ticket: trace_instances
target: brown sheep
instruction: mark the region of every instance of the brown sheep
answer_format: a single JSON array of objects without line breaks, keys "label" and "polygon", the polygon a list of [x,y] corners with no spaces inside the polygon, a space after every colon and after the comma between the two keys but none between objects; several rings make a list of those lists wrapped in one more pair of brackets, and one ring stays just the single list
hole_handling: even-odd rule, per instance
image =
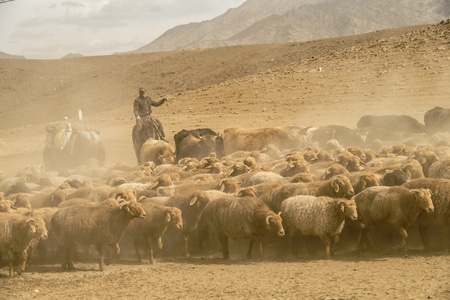
[{"label": "brown sheep", "polygon": [[176,228],[181,229],[183,228],[182,212],[179,208],[164,206],[156,203],[148,202],[140,202],[140,204],[143,208],[146,214],[145,219],[135,219],[130,222],[125,231],[125,235],[133,238],[135,251],[139,262],[142,261],[139,249],[139,241],[144,240],[149,248],[149,260],[152,265],[155,261],[152,239],[157,242],[158,250],[161,250],[163,246],[161,238],[170,224],[173,224]]},{"label": "brown sheep", "polygon": [[426,249],[430,249],[430,245],[427,233],[427,229],[432,225],[436,225],[442,227],[443,236],[442,240],[444,249],[448,252],[450,249],[449,237],[450,217],[450,179],[436,178],[422,178],[412,180],[404,184],[405,187],[411,189],[417,189],[421,188],[430,189],[432,194],[431,198],[435,209],[433,214],[427,214],[421,213],[418,218],[419,232],[423,243]]},{"label": "brown sheep", "polygon": [[324,173],[320,178],[322,180],[327,180],[334,176],[342,174],[346,175],[350,173],[350,171],[342,165],[339,163],[331,163],[326,169]]},{"label": "brown sheep", "polygon": [[55,207],[60,203],[66,200],[66,194],[64,190],[58,189],[53,190],[55,191],[49,192],[41,192],[34,194],[30,194],[30,199],[31,207],[34,208],[51,207]]},{"label": "brown sheep", "polygon": [[309,173],[299,173],[295,175],[288,178],[288,182],[294,183],[298,182],[302,182],[305,183],[315,181],[315,179],[313,175]]},{"label": "brown sheep", "polygon": [[175,160],[175,148],[168,143],[161,140],[157,140],[150,138],[145,141],[145,142],[142,146],[140,152],[140,162],[144,163],[148,161],[154,162],[156,166],[163,164],[174,164]]},{"label": "brown sheep", "polygon": [[262,200],[254,197],[228,197],[217,199],[208,203],[204,208],[203,215],[205,219],[215,230],[222,247],[223,259],[229,259],[229,253],[228,238],[239,239],[250,239],[249,245],[247,253],[247,258],[251,258],[253,244],[257,243],[259,248],[260,258],[264,260],[261,238],[269,231],[275,231],[280,236],[284,236],[284,229],[282,225],[282,220],[280,216],[269,209]]},{"label": "brown sheep", "polygon": [[349,172],[353,172],[362,170],[363,168],[361,165],[361,161],[360,157],[355,155],[350,152],[346,151],[343,151],[337,155],[335,159],[335,161],[345,167]]},{"label": "brown sheep", "polygon": [[230,176],[235,176],[243,174],[248,173],[251,171],[251,168],[246,165],[242,162],[236,162],[236,163],[232,165],[227,175]]},{"label": "brown sheep", "polygon": [[366,162],[367,156],[366,158],[365,150],[357,146],[349,146],[351,147],[347,147],[346,150],[347,151],[352,154],[359,157],[361,161],[362,162]]},{"label": "brown sheep", "polygon": [[379,180],[375,173],[367,173],[354,176],[353,176],[351,172],[348,176],[350,178],[354,191],[355,194],[357,194],[363,190],[369,187],[373,186],[377,186],[381,185]]},{"label": "brown sheep", "polygon": [[0,212],[11,212],[12,210],[16,210],[16,208],[11,200],[3,199],[1,200],[0,201]]},{"label": "brown sheep", "polygon": [[171,197],[166,201],[162,204],[167,206],[180,208],[183,218],[183,225],[182,234],[184,242],[184,253],[186,257],[190,257],[190,254],[188,244],[189,240],[189,236],[197,227],[203,210],[207,203],[211,201],[211,195],[206,191],[199,191],[188,194],[176,195]]},{"label": "brown sheep", "polygon": [[299,173],[308,173],[310,172],[309,165],[305,160],[301,159],[302,160],[290,160],[285,168],[280,171],[280,175],[284,177],[290,177],[295,175]]},{"label": "brown sheep", "polygon": [[410,174],[412,173],[404,173],[406,172],[399,168],[398,169],[388,170],[386,170],[385,174],[381,177],[380,181],[381,185],[388,186],[398,186],[403,184],[409,180],[410,178]]},{"label": "brown sheep", "polygon": [[418,149],[409,157],[416,160],[422,165],[422,169],[425,176],[426,177],[428,177],[428,170],[433,163],[439,160],[438,156],[433,152],[425,149]]},{"label": "brown sheep", "polygon": [[51,222],[52,229],[57,239],[60,252],[62,255],[62,269],[74,269],[73,258],[72,259],[73,252],[77,244],[86,245],[95,245],[100,256],[99,266],[102,271],[105,269],[105,245],[111,246],[114,252],[113,257],[106,261],[106,265],[112,263],[118,256],[120,252],[119,242],[125,229],[131,220],[135,218],[145,218],[145,212],[141,206],[135,201],[124,201],[119,203],[114,199],[107,199],[106,201],[93,205],[74,205],[63,208],[54,213]]},{"label": "brown sheep", "polygon": [[14,253],[19,253],[19,268],[17,272],[19,275],[24,271],[27,259],[27,250],[34,239],[43,239],[47,238],[47,231],[42,214],[35,212],[28,212],[24,213],[0,213],[0,253],[4,253],[7,254],[9,261],[9,275],[13,276],[13,269]]},{"label": "brown sheep", "polygon": [[[361,223],[365,225],[361,233],[359,249],[361,251],[368,236],[375,242],[373,235],[374,226],[385,223],[390,226],[401,235],[401,243],[399,248],[406,256],[407,244],[406,240],[408,236],[407,228],[414,224],[419,214],[423,211],[431,214],[434,210],[430,190],[422,188],[410,190],[403,186],[386,187],[383,186],[371,187],[364,190],[353,198],[356,203]],[[378,249],[376,242],[374,246]]]},{"label": "brown sheep", "polygon": [[428,170],[428,177],[431,178],[439,178],[450,179],[450,157],[447,157],[447,158],[437,161],[431,164],[430,168]]},{"label": "brown sheep", "polygon": [[16,193],[18,194],[13,194],[7,197],[7,199],[11,200],[13,203],[15,207],[22,207],[31,209],[30,195],[26,193]]}]

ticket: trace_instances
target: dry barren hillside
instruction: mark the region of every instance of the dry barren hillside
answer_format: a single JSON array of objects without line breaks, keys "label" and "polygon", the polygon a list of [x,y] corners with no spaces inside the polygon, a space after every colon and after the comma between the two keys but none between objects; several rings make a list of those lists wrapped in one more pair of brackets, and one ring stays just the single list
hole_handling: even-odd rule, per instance
[{"label": "dry barren hillside", "polygon": [[45,126],[66,116],[72,120],[76,119],[79,108],[83,111],[85,123],[98,129],[107,149],[107,162],[120,161],[133,164],[134,160],[130,134],[134,121],[131,107],[139,86],[144,86],[155,99],[168,94],[169,103],[154,109],[154,114],[162,120],[170,136],[184,128],[209,127],[220,131],[228,127],[258,127],[288,125],[316,125],[339,124],[354,127],[362,114],[408,114],[423,122],[423,112],[437,105],[449,107],[450,77],[450,21],[439,24],[381,31],[368,34],[302,43],[273,44],[253,46],[242,46],[197,50],[65,59],[61,60],[0,60],[0,168],[11,173],[29,164],[39,164],[45,138]]},{"label": "dry barren hillside", "polygon": [[[450,107],[450,20],[441,24],[376,32],[371,34],[301,43],[230,47],[200,50],[67,59],[47,61],[25,60],[0,60],[0,177],[11,176],[27,166],[41,164],[47,125],[66,116],[74,121],[80,108],[84,115],[83,124],[98,129],[106,148],[106,167],[120,161],[132,166],[136,164],[131,138],[131,129],[134,124],[132,104],[140,86],[146,87],[153,98],[169,95],[168,103],[154,109],[154,115],[161,119],[171,136],[183,128],[208,127],[220,131],[228,127],[254,128],[285,125],[317,125],[340,124],[354,128],[361,115],[408,114],[423,122],[424,112],[436,105]],[[290,253],[288,239],[273,236],[273,243],[264,241],[265,261],[246,259],[247,240],[235,241],[230,239],[230,260],[225,261],[219,248],[210,252],[194,252],[192,257],[157,255],[157,263],[138,262],[130,242],[123,245],[119,260],[100,272],[96,252],[92,250],[87,261],[82,254],[74,272],[62,271],[57,257],[44,264],[34,257],[21,275],[9,277],[5,260],[0,272],[0,292],[4,299],[143,299],[151,298],[184,299],[449,299],[448,253],[441,251],[423,251],[418,230],[409,230],[408,258],[389,248],[382,254],[367,252],[358,254],[342,239],[333,260],[323,260],[323,246],[313,255],[302,253],[297,259]],[[183,251],[165,242],[163,250]],[[356,238],[348,244],[355,245]]]}]

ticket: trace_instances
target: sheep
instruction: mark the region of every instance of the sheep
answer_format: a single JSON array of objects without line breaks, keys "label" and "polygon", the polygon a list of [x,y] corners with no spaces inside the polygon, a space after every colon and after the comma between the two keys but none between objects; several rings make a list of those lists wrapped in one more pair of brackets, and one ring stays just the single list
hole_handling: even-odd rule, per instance
[{"label": "sheep", "polygon": [[443,236],[442,240],[445,251],[450,251],[449,237],[450,215],[450,179],[436,178],[422,178],[420,179],[414,179],[402,185],[405,187],[411,189],[416,189],[421,188],[430,189],[432,193],[432,200],[435,210],[433,214],[427,214],[421,213],[418,218],[417,222],[419,226],[419,232],[423,243],[426,249],[430,248],[429,242],[427,234],[427,230],[430,225],[437,225],[442,227],[443,231]]},{"label": "sheep", "polygon": [[234,177],[238,181],[240,182],[240,187],[245,187],[255,185],[260,183],[267,182],[285,181],[285,178],[279,174],[272,171],[255,171],[257,172],[253,172],[244,174]]},{"label": "sheep", "polygon": [[243,174],[248,173],[251,171],[251,168],[246,165],[242,162],[237,162],[231,166],[230,170],[227,175],[230,176],[235,176]]},{"label": "sheep", "polygon": [[143,208],[146,214],[145,219],[135,219],[130,222],[125,231],[125,235],[133,238],[135,251],[139,262],[142,262],[141,256],[139,252],[139,243],[141,239],[145,240],[149,249],[149,260],[152,265],[155,261],[152,243],[152,239],[157,240],[158,249],[161,250],[163,246],[162,243],[161,238],[170,224],[173,224],[176,228],[181,229],[183,228],[182,212],[179,208],[164,206],[156,203],[146,202],[141,202],[140,204]]},{"label": "sheep", "polygon": [[410,178],[410,174],[412,173],[404,173],[406,172],[399,168],[391,170],[386,170],[385,174],[381,177],[380,181],[381,185],[388,186],[398,186],[403,184],[409,180]]},{"label": "sheep", "polygon": [[347,175],[351,172],[349,170],[339,163],[332,163],[326,168],[324,173],[323,174],[320,178],[322,180],[327,180],[336,175],[341,175],[339,174]]},{"label": "sheep", "polygon": [[49,192],[40,192],[35,194],[31,194],[30,196],[30,200],[31,206],[32,208],[36,209],[44,207],[55,207],[60,203],[66,200],[66,194],[64,190],[60,189],[54,189],[53,191]]},{"label": "sheep", "polygon": [[30,195],[26,193],[16,193],[18,194],[13,194],[8,196],[7,199],[8,199],[12,201],[15,207],[22,207],[26,208],[31,209]]},{"label": "sheep", "polygon": [[407,160],[401,164],[400,168],[405,174],[408,179],[424,178],[425,176],[423,170],[422,164],[418,161],[415,159],[411,159]]},{"label": "sheep", "polygon": [[11,200],[3,199],[4,200],[0,200],[0,212],[10,212],[14,209],[16,209],[16,208]]},{"label": "sheep", "polygon": [[336,156],[335,161],[343,166],[350,172],[359,171],[363,169],[361,165],[361,161],[360,157],[351,153],[347,151],[343,151]]},{"label": "sheep", "polygon": [[63,208],[54,213],[51,222],[52,229],[57,239],[59,250],[62,255],[62,269],[75,269],[72,257],[76,244],[87,245],[95,245],[100,256],[99,268],[102,272],[105,268],[105,246],[110,245],[114,252],[113,257],[106,261],[106,265],[112,263],[118,256],[120,252],[119,242],[126,227],[133,218],[144,218],[146,214],[143,208],[135,201],[123,201],[120,203],[114,199],[108,199],[103,202],[93,205],[74,205]]},{"label": "sheep", "polygon": [[287,178],[288,182],[295,183],[303,182],[304,183],[315,181],[315,179],[313,175],[309,173],[299,173],[295,175],[290,177],[291,178]]},{"label": "sheep", "polygon": [[[409,189],[403,186],[397,186],[389,187],[380,186],[376,187],[371,187],[364,190],[353,198],[356,203],[361,222],[364,226],[360,237],[359,246],[361,252],[368,236],[375,242],[373,238],[373,232],[374,226],[382,223],[386,223],[399,233],[401,237],[401,243],[399,248],[406,257],[407,253],[407,236],[408,238],[407,228],[414,224],[419,214],[423,211],[430,213],[434,212],[434,208],[431,197],[431,190],[422,188],[416,189]],[[377,250],[378,246],[374,243]]]},{"label": "sheep", "polygon": [[288,198],[281,203],[281,214],[283,217],[286,230],[292,241],[292,250],[294,255],[297,256],[297,247],[294,239],[297,232],[299,232],[303,235],[311,235],[320,237],[325,246],[326,259],[331,259],[334,253],[334,247],[344,226],[346,217],[353,220],[357,220],[357,214],[356,205],[354,201],[346,199],[323,196],[318,197],[306,195],[299,195]]},{"label": "sheep", "polygon": [[184,249],[184,254],[186,257],[190,257],[189,247],[188,246],[189,236],[197,227],[203,210],[207,203],[211,201],[211,195],[206,191],[197,191],[189,194],[175,195],[169,198],[168,200],[161,204],[172,207],[176,207],[180,209],[182,213],[183,219],[183,228],[181,231],[184,243],[183,247]]},{"label": "sheep", "polygon": [[308,173],[310,172],[309,164],[303,159],[299,159],[301,160],[290,160],[285,168],[280,171],[280,175],[283,177],[290,177],[296,175],[294,174],[303,173],[305,172]]},{"label": "sheep", "polygon": [[351,147],[347,147],[346,150],[347,151],[354,155],[358,156],[360,158],[361,162],[366,162],[367,158],[366,156],[365,149],[363,149],[357,146],[349,146]]},{"label": "sheep", "polygon": [[205,207],[203,212],[203,216],[208,224],[215,229],[216,233],[221,244],[224,259],[229,259],[229,255],[228,238],[239,239],[250,239],[247,254],[247,259],[251,258],[253,244],[257,243],[259,250],[261,260],[264,259],[262,248],[261,238],[269,231],[275,231],[280,236],[284,236],[284,230],[281,217],[277,214],[269,209],[262,200],[254,197],[226,197],[217,199],[208,203]]},{"label": "sheep", "polygon": [[40,262],[45,262],[47,259],[47,254],[49,249],[53,250],[54,253],[56,253],[56,240],[54,234],[52,233],[51,220],[54,213],[61,208],[55,207],[44,207],[39,209],[35,210],[43,215],[46,228],[48,233],[47,235],[47,239],[40,239],[36,247],[38,252]]},{"label": "sheep", "polygon": [[23,213],[0,213],[0,252],[7,254],[9,261],[9,275],[13,276],[13,267],[14,253],[19,253],[19,267],[17,273],[20,275],[25,269],[28,254],[26,254],[31,242],[35,239],[47,239],[47,231],[42,214],[35,212],[30,211]]},{"label": "sheep", "polygon": [[375,173],[373,173],[367,172],[369,173],[360,174],[355,176],[354,177],[352,173],[347,176],[350,178],[354,191],[355,194],[357,194],[366,188],[373,186],[377,186],[381,185],[380,180],[379,182],[378,178]]},{"label": "sheep", "polygon": [[95,186],[97,187],[89,186],[83,187],[76,190],[66,195],[65,200],[68,200],[74,198],[83,198],[88,199],[94,202],[101,202],[109,198],[114,198],[118,199],[119,198],[128,201],[136,201],[136,191],[130,188],[112,187],[108,185]]},{"label": "sheep", "polygon": [[441,178],[450,179],[450,157],[448,157],[441,160],[435,162],[431,164],[428,170],[428,176],[426,177],[433,178]]},{"label": "sheep", "polygon": [[189,194],[201,190],[217,190],[222,191],[228,193],[234,193],[238,190],[239,186],[238,181],[233,177],[228,177],[219,181],[217,180],[210,181],[204,182],[186,182],[179,184],[175,186],[175,194]]},{"label": "sheep", "polygon": [[418,161],[422,166],[423,173],[427,178],[428,176],[428,170],[433,163],[439,160],[438,156],[433,152],[429,150],[423,149],[416,149],[410,157],[412,159],[414,159]]},{"label": "sheep", "polygon": [[337,175],[328,180],[322,181],[316,181],[305,183],[288,183],[274,189],[272,193],[272,197],[270,207],[275,211],[279,211],[282,202],[286,199],[292,196],[299,195],[326,196],[334,198],[345,198],[349,199],[354,196],[355,192],[348,177],[341,175]]}]

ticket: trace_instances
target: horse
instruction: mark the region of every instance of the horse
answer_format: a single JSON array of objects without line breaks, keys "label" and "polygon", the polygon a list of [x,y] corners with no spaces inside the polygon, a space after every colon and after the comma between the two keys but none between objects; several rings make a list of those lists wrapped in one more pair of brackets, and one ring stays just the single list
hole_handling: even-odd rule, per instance
[{"label": "horse", "polygon": [[156,140],[162,140],[163,138],[157,119],[151,116],[146,116],[148,117],[143,118],[141,122],[133,126],[132,133],[132,139],[136,157],[139,166],[142,162],[140,160],[140,153],[142,146],[148,138],[152,138]]}]

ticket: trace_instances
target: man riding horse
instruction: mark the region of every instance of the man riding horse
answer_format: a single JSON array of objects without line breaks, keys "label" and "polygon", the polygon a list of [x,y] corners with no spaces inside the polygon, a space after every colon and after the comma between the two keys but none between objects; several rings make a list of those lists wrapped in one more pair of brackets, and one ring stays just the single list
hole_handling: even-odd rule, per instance
[{"label": "man riding horse", "polygon": [[139,96],[134,100],[133,109],[136,119],[136,124],[133,128],[132,137],[137,159],[139,164],[141,163],[139,158],[140,154],[140,150],[143,144],[148,138],[152,138],[162,140],[168,142],[165,138],[164,128],[161,121],[151,115],[152,111],[152,106],[158,107],[168,100],[166,97],[163,98],[159,101],[153,101],[150,97],[146,96],[146,92],[145,88],[139,88]]}]

